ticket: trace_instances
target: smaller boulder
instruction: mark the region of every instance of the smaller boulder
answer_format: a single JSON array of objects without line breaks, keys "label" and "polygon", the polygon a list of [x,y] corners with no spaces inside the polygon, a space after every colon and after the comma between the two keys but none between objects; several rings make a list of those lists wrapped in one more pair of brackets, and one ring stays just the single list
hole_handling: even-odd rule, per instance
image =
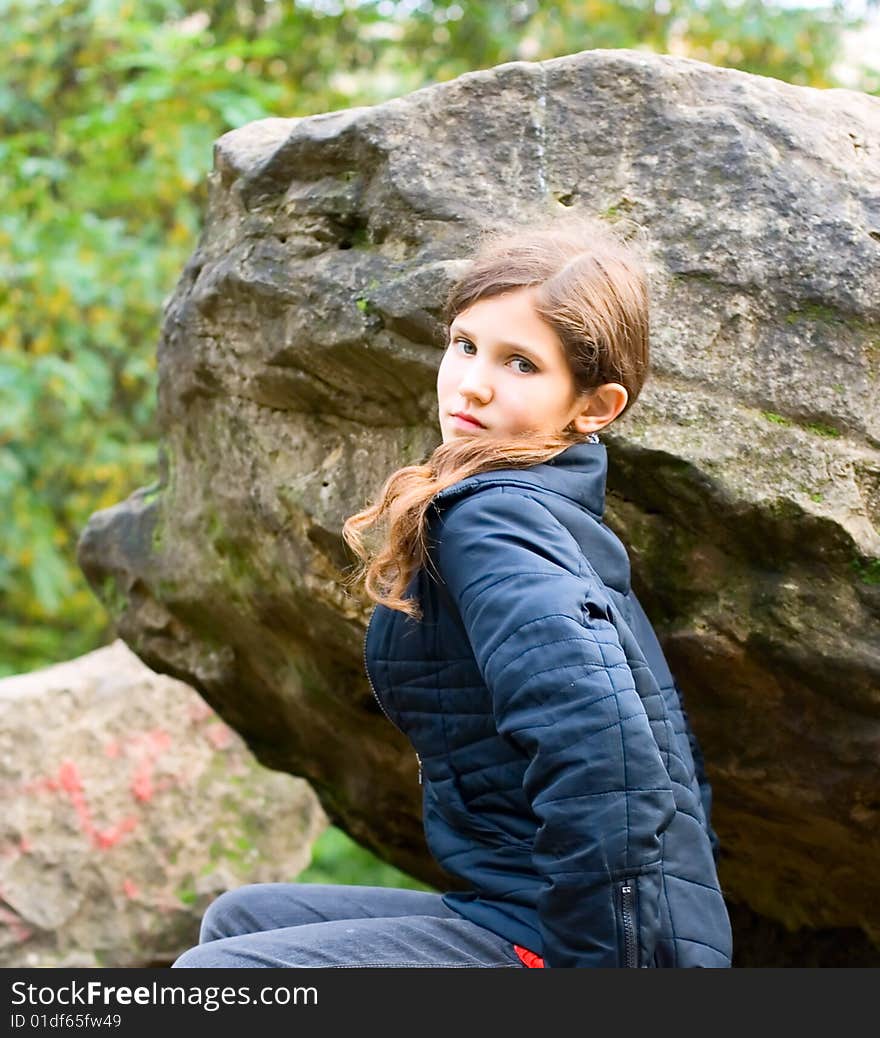
[{"label": "smaller boulder", "polygon": [[311,846],[329,822],[306,780],[260,766],[242,741],[189,685],[150,670],[121,640],[86,655],[36,672],[0,680],[0,966],[74,968],[163,966],[197,941],[200,916],[219,893],[247,882],[293,881],[311,860]]}]

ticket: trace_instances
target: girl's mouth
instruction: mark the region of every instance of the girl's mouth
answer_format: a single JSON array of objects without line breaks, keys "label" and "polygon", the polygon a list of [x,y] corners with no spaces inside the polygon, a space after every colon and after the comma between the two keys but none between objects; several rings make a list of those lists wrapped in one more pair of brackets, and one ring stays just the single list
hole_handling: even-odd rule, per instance
[{"label": "girl's mouth", "polygon": [[484,426],[475,419],[471,419],[456,413],[451,416],[454,421],[462,427],[473,429],[478,428],[483,428]]}]

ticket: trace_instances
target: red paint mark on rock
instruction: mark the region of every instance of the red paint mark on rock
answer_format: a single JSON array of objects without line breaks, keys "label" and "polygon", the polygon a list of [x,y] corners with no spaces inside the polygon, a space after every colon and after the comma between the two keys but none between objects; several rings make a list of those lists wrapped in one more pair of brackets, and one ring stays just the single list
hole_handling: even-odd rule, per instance
[{"label": "red paint mark on rock", "polygon": [[113,758],[118,758],[121,752],[121,748],[118,740],[111,740],[105,744],[104,748],[106,756]]},{"label": "red paint mark on rock", "polygon": [[60,788],[60,784],[58,780],[53,777],[43,776],[23,783],[19,788],[21,794],[25,796],[31,796],[40,794],[57,792]]},{"label": "red paint mark on rock", "polygon": [[126,897],[130,899],[134,899],[138,897],[140,892],[136,884],[129,878],[125,878],[123,882],[123,892]]},{"label": "red paint mark on rock", "polygon": [[173,741],[170,733],[160,728],[141,731],[128,737],[125,741],[124,749],[127,755],[136,757],[149,756],[154,757],[168,749]]},{"label": "red paint mark on rock", "polygon": [[95,830],[93,834],[93,840],[94,844],[102,849],[108,849],[114,846],[124,836],[133,830],[138,825],[138,821],[134,816],[129,816],[110,829],[102,831]]},{"label": "red paint mark on rock", "polygon": [[153,774],[157,758],[168,749],[172,741],[169,733],[161,729],[153,729],[142,734],[138,740],[137,751],[140,758],[131,780],[130,787],[133,797],[140,802],[149,802],[154,795]]},{"label": "red paint mark on rock", "polygon": [[4,907],[0,906],[0,923],[5,924],[15,940],[20,943],[26,941],[33,933],[32,929],[26,925],[17,912],[8,907]]},{"label": "red paint mark on rock", "polygon": [[232,741],[232,730],[222,722],[218,722],[207,729],[206,734],[207,739],[215,749],[220,750],[228,748]]},{"label": "red paint mark on rock", "polygon": [[193,702],[189,707],[188,712],[190,721],[197,724],[213,716],[213,711],[204,700],[199,699]]},{"label": "red paint mark on rock", "polygon": [[58,780],[59,787],[67,793],[82,828],[89,836],[93,836],[95,829],[87,802],[78,768],[74,761],[62,761],[59,771]]},{"label": "red paint mark on rock", "polygon": [[16,859],[22,855],[29,853],[32,849],[32,843],[26,836],[22,835],[17,838],[12,838],[9,843],[0,848],[0,859],[7,860],[12,860]]},{"label": "red paint mark on rock", "polygon": [[59,785],[67,794],[79,820],[81,828],[96,848],[108,849],[114,846],[125,835],[133,830],[137,824],[137,819],[130,816],[108,829],[101,831],[94,824],[85,795],[81,778],[76,764],[71,761],[63,761],[59,771]]},{"label": "red paint mark on rock", "polygon": [[146,752],[154,756],[165,751],[170,747],[172,740],[171,734],[162,729],[156,728],[143,733],[142,739]]},{"label": "red paint mark on rock", "polygon": [[152,776],[153,764],[151,760],[140,764],[133,775],[131,783],[131,792],[135,799],[144,802],[149,802],[152,798],[154,791],[152,783]]}]

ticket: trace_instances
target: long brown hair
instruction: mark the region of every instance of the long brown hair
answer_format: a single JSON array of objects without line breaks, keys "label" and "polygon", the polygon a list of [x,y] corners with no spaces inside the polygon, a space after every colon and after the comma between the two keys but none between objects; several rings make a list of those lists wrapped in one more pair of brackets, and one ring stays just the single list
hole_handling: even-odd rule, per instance
[{"label": "long brown hair", "polygon": [[[556,333],[564,348],[578,395],[610,382],[622,383],[629,395],[622,414],[634,404],[647,377],[649,358],[649,312],[646,241],[639,231],[628,240],[608,223],[569,211],[563,215],[532,220],[527,225],[482,231],[467,271],[450,287],[443,310],[445,327],[477,301],[525,287],[535,287],[535,310]],[[526,468],[549,460],[585,437],[570,426],[556,434],[509,437],[462,437],[439,445],[423,463],[407,465],[390,474],[372,504],[346,519],[342,529],[344,541],[362,561],[349,583],[363,581],[366,593],[373,601],[421,619],[419,603],[403,596],[412,574],[427,561],[427,514],[436,493],[476,473],[501,468]],[[374,550],[366,546],[361,533],[384,522],[384,536]]]}]

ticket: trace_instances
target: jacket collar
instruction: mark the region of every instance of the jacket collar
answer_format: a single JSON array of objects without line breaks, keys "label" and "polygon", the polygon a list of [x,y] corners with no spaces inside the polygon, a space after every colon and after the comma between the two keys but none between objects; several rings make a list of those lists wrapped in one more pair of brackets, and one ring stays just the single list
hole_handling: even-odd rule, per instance
[{"label": "jacket collar", "polygon": [[596,519],[601,521],[604,514],[607,467],[607,448],[597,439],[571,445],[550,461],[524,469],[511,468],[494,470],[478,473],[446,488],[433,497],[434,504],[441,502],[445,505],[479,487],[490,485],[515,485],[552,491],[568,498],[586,510]]}]

